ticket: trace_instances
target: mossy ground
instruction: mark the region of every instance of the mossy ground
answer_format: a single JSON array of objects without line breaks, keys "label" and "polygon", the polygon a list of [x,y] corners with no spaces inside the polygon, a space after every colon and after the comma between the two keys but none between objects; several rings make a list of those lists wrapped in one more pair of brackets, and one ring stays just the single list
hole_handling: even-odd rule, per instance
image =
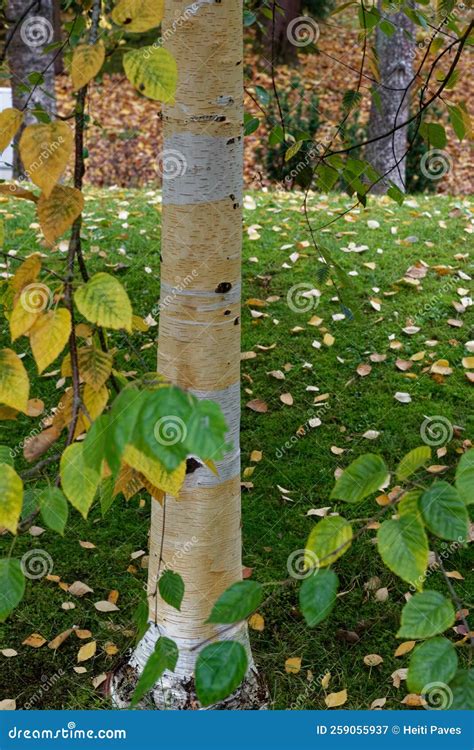
[{"label": "mossy ground", "polygon": [[[463,441],[473,437],[472,390],[463,371],[464,342],[473,339],[471,310],[459,316],[451,304],[470,282],[430,268],[419,289],[394,285],[416,261],[459,269],[472,276],[472,205],[468,200],[420,196],[401,207],[381,201],[352,214],[352,221],[340,220],[318,235],[345,271],[357,271],[345,293],[345,304],[358,314],[355,320],[334,321],[331,315],[341,312],[333,287],[317,281],[318,252],[299,243],[309,239],[298,195],[253,193],[256,208],[245,211],[242,332],[242,351],[255,351],[258,357],[242,362],[242,404],[258,397],[268,403],[268,413],[257,414],[244,406],[242,416],[242,469],[254,465],[253,488],[243,492],[243,562],[262,583],[287,578],[287,557],[302,547],[317,518],[307,517],[308,509],[329,506],[349,518],[367,517],[380,510],[372,498],[356,507],[328,500],[336,471],[367,450],[380,453],[391,467],[410,449],[421,444],[420,429],[426,417],[440,415],[456,426],[445,457],[433,457],[433,463],[454,466]],[[95,594],[76,599],[48,580],[29,581],[24,601],[0,629],[0,647],[19,651],[13,659],[0,656],[1,698],[16,698],[19,707],[30,704],[37,708],[107,708],[106,700],[92,685],[92,678],[113,668],[133,642],[133,616],[146,582],[146,570],[130,557],[134,551],[147,549],[149,500],[140,508],[138,496],[127,503],[119,498],[104,520],[96,506],[85,523],[74,510],[63,538],[47,530],[40,537],[22,536],[13,547],[16,557],[37,546],[52,555],[55,573],[67,584],[79,579],[93,588]],[[397,709],[407,690],[393,687],[390,673],[407,664],[408,657],[395,658],[396,632],[406,586],[385,569],[374,546],[374,530],[360,538],[336,564],[342,594],[330,618],[312,631],[303,624],[294,587],[281,588],[264,611],[265,629],[251,634],[255,659],[266,678],[276,708],[326,708],[318,677],[328,671],[332,674],[328,691],[349,690],[345,708],[367,709],[375,698],[387,697],[386,708]],[[86,205],[84,234],[86,259],[91,270],[109,270],[125,283],[136,313],[145,317],[155,310],[159,293],[160,205],[158,192],[116,190],[90,191]],[[29,203],[0,201],[0,217],[5,219],[6,248],[25,256],[38,248],[38,229]],[[49,640],[73,625],[90,630],[98,643],[97,656],[85,663],[87,674],[74,673],[80,641],[73,635],[55,652],[21,645],[35,631]],[[116,335],[121,365],[127,371],[154,370],[156,358],[156,327],[129,340]],[[473,606],[472,559],[465,550],[449,557],[448,570],[458,570],[465,578],[453,582],[466,608]],[[315,196],[310,199],[310,216],[316,227],[326,223],[350,203],[343,196]],[[320,305],[304,313],[292,311],[287,298],[288,291],[300,282],[321,289]],[[16,447],[38,422],[27,417],[0,423],[0,443]],[[57,374],[49,378],[32,378],[32,395],[44,399],[47,410],[58,401]],[[100,615],[92,604],[114,589],[119,590],[118,612]],[[433,359],[449,359],[453,374],[436,380],[426,371]],[[389,600],[381,603],[363,585],[374,575],[389,589]],[[369,375],[360,378],[355,369],[374,352],[388,354],[385,361],[373,364]],[[397,357],[407,359],[420,350],[426,353],[406,374],[395,367]],[[31,373],[36,371],[24,337],[14,344]],[[286,674],[285,659],[296,656],[303,660],[300,673]],[[371,652],[382,655],[384,662],[376,668],[365,667],[363,657]],[[323,424],[296,438],[297,430],[319,414]],[[362,253],[343,253],[340,248],[352,241],[370,248]],[[325,327],[335,338],[333,346],[312,347],[313,340],[322,341]],[[59,271],[65,262],[61,250],[44,261]],[[318,406],[307,386],[316,386],[330,398]],[[393,398],[396,391],[410,392],[412,401],[404,405]],[[429,586],[444,587],[439,572],[431,573]],[[263,459],[256,465],[249,462],[251,450],[263,451]],[[280,297],[263,308],[245,301]],[[283,382],[266,374],[288,366]],[[358,642],[348,643],[341,631],[357,631]],[[313,314],[324,319],[319,329],[307,324]],[[361,437],[369,429],[381,433],[374,442]],[[108,642],[117,645],[118,654],[110,656],[103,650]],[[291,392],[294,406],[282,404],[280,394]],[[463,318],[462,329],[449,326],[448,318]],[[247,228],[256,224],[260,239],[251,240]],[[413,336],[401,329],[413,323],[421,329]],[[8,345],[6,320],[2,325],[2,346]],[[61,606],[64,601],[74,601],[75,608],[66,612]],[[78,540],[92,541],[95,549],[83,549]],[[391,339],[402,342],[401,350],[390,349]],[[369,299],[380,299],[380,311],[373,308]],[[380,222],[377,229],[368,228],[368,219]],[[265,313],[265,317],[253,318],[250,309]],[[8,551],[12,540],[5,537],[1,545]],[[332,446],[345,449],[339,456],[332,453]],[[295,251],[301,255],[295,263],[288,257]],[[20,456],[16,468],[25,468]]]}]

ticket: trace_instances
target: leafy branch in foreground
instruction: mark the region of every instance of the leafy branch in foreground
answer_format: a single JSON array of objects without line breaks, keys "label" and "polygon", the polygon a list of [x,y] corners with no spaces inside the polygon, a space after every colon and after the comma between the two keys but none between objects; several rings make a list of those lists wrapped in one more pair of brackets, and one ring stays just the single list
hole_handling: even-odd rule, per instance
[{"label": "leafy branch in foreground", "polygon": [[[462,646],[473,647],[474,639],[457,596],[454,602],[436,590],[423,589],[431,569],[428,565],[430,545],[436,550],[437,539],[452,541],[458,550],[466,547],[469,539],[468,506],[474,504],[474,448],[463,454],[457,466],[453,483],[435,480],[430,486],[426,486],[420,473],[432,456],[429,446],[419,446],[403,456],[395,471],[396,486],[389,491],[390,472],[382,458],[375,454],[365,454],[353,461],[336,482],[330,497],[353,505],[376,495],[382,509],[355,532],[351,521],[337,514],[326,517],[317,523],[309,534],[305,550],[305,572],[299,588],[299,607],[308,627],[315,627],[330,615],[337,601],[340,580],[332,566],[340,557],[348,552],[353,540],[372,530],[376,530],[377,549],[383,562],[389,570],[410,585],[396,637],[418,641],[409,662],[407,683],[410,690],[423,698],[433,682],[445,682],[451,696],[449,708],[471,709],[474,671],[460,668],[458,654]],[[209,705],[228,696],[244,677],[247,669],[247,656],[239,643],[231,640],[210,644],[199,653],[196,671],[196,690],[202,705]],[[236,623],[272,601],[273,594],[262,602],[265,584],[245,581],[228,588],[213,607],[208,621],[228,625],[226,632],[230,633]],[[463,623],[465,636],[455,643],[443,634],[454,626],[457,618]],[[438,556],[439,566],[452,598],[453,588]],[[296,584],[295,578],[291,577],[275,584],[276,588]],[[388,511],[392,514],[390,519],[379,521]]]}]

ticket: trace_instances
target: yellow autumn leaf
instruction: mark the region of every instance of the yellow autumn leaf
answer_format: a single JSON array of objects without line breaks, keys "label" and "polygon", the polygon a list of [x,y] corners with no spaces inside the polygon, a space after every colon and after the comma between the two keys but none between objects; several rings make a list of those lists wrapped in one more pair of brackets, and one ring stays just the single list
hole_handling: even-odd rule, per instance
[{"label": "yellow autumn leaf", "polygon": [[73,149],[73,133],[67,122],[56,120],[48,124],[41,123],[28,126],[24,130],[19,143],[20,153],[28,178],[42,190],[46,197],[50,195],[54,186],[58,181],[67,165],[68,161]]},{"label": "yellow autumn leaf", "polygon": [[56,239],[72,226],[75,220],[82,212],[84,205],[84,199],[80,190],[73,188],[60,185],[55,185],[48,197],[44,194],[41,195],[37,205],[38,216],[42,231],[47,242],[52,244]]},{"label": "yellow autumn leaf", "polygon": [[255,613],[249,617],[248,623],[250,628],[258,632],[262,632],[265,627],[265,622],[263,616],[258,613]]},{"label": "yellow autumn leaf", "polygon": [[125,447],[123,454],[123,460],[131,467],[142,474],[154,486],[175,497],[178,495],[185,478],[186,468],[186,463],[184,460],[173,472],[168,473],[163,466],[157,459],[151,458],[142,453],[136,448],[130,444]]},{"label": "yellow autumn leaf", "polygon": [[24,287],[35,281],[41,269],[41,257],[39,253],[35,253],[28,257],[17,269],[14,275],[10,280],[10,285],[14,292],[17,293],[22,291]]},{"label": "yellow autumn leaf", "polygon": [[26,413],[29,391],[29,381],[27,373],[21,360],[13,350],[6,348],[0,351],[0,403],[4,405]]},{"label": "yellow autumn leaf", "polygon": [[289,674],[296,674],[300,671],[301,667],[301,657],[290,657],[285,662],[285,671]]},{"label": "yellow autumn leaf", "polygon": [[162,47],[149,46],[131,50],[123,55],[123,64],[126,75],[131,84],[146,97],[165,103],[174,103],[178,74],[176,62],[172,54]]},{"label": "yellow autumn leaf", "polygon": [[77,661],[78,663],[86,661],[93,657],[95,655],[97,648],[97,641],[91,641],[87,643],[80,648],[77,655]]},{"label": "yellow autumn leaf", "polygon": [[327,707],[330,708],[337,707],[345,704],[347,700],[347,690],[344,690],[327,695],[324,700]]},{"label": "yellow autumn leaf", "polygon": [[143,488],[142,475],[138,472],[122,462],[119,473],[114,485],[113,494],[114,498],[118,494],[122,493],[127,501],[137,493],[137,492]]},{"label": "yellow autumn leaf", "polygon": [[21,479],[10,464],[0,463],[0,496],[1,500],[0,507],[0,527],[4,527],[15,534],[17,530],[18,521],[21,513],[23,501],[23,484]]},{"label": "yellow autumn leaf", "polygon": [[74,51],[71,63],[71,75],[73,83],[73,91],[76,91],[88,84],[98,73],[101,69],[105,59],[105,47],[103,41],[101,40],[92,45],[88,44],[79,44]]},{"label": "yellow autumn leaf", "polygon": [[164,14],[164,0],[119,0],[112,12],[112,21],[118,25],[125,26],[127,32],[143,32],[156,27],[160,24]]},{"label": "yellow autumn leaf", "polygon": [[21,336],[27,333],[37,320],[41,310],[35,311],[26,307],[23,303],[23,300],[20,298],[15,305],[11,313],[9,320],[11,338],[12,342]]},{"label": "yellow autumn leaf", "polygon": [[119,281],[109,274],[102,272],[96,274],[84,285],[78,288],[74,295],[75,302],[80,313],[89,321],[104,327],[114,329],[124,329],[130,332],[132,328],[132,308],[127,293]]},{"label": "yellow autumn leaf", "polygon": [[30,342],[34,358],[38,368],[39,373],[43,372],[56,358],[60,354],[67,342],[71,331],[71,317],[69,311],[65,308],[59,308],[44,313],[30,331]]},{"label": "yellow autumn leaf", "polygon": [[20,111],[14,108],[7,108],[0,113],[0,154],[8,146],[13,139],[23,120],[23,112]]},{"label": "yellow autumn leaf", "polygon": [[[95,390],[100,390],[111,374],[113,359],[112,353],[104,352],[100,349],[91,346],[82,348],[78,352],[79,369],[82,379]],[[66,374],[71,374],[71,371]]]},{"label": "yellow autumn leaf", "polygon": [[399,645],[394,653],[394,657],[397,657],[402,656],[408,653],[415,647],[416,643],[416,641],[406,641],[404,642],[403,642]]},{"label": "yellow autumn leaf", "polygon": [[[108,389],[104,386],[97,390],[93,388],[87,383],[84,388],[82,397],[84,405],[88,414],[91,418],[94,422],[103,411],[108,401],[109,395]],[[86,414],[86,419],[85,421],[88,429],[90,427],[89,420]]]}]

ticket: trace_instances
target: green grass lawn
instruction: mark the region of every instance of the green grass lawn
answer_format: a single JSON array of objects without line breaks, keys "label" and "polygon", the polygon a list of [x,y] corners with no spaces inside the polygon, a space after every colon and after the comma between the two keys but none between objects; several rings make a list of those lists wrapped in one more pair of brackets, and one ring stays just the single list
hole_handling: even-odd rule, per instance
[{"label": "green grass lawn", "polygon": [[[466,342],[474,338],[472,307],[462,314],[452,306],[468,293],[472,272],[472,201],[441,196],[412,198],[402,207],[381,200],[342,219],[318,235],[352,280],[344,290],[345,304],[357,314],[354,321],[336,319],[341,310],[331,283],[318,281],[318,253],[307,244],[308,236],[299,195],[252,193],[254,206],[245,209],[243,280],[242,350],[258,355],[242,362],[242,404],[260,398],[268,404],[267,414],[242,408],[242,470],[255,465],[254,473],[243,480],[254,484],[243,492],[243,562],[263,582],[286,579],[288,555],[302,548],[317,518],[306,515],[309,510],[328,506],[349,518],[369,517],[380,509],[373,499],[355,507],[328,500],[335,473],[365,451],[380,453],[391,467],[410,449],[423,443],[419,432],[426,417],[443,416],[455,427],[445,456],[433,456],[432,463],[454,467],[464,441],[473,439],[472,390],[462,365]],[[48,551],[54,562],[53,573],[69,584],[78,579],[92,587],[95,593],[77,599],[46,578],[29,582],[23,603],[0,629],[0,649],[15,649],[19,655],[9,658],[0,655],[0,698],[16,698],[19,707],[32,702],[35,708],[107,708],[107,702],[91,680],[116,666],[134,641],[133,615],[146,581],[146,570],[130,554],[147,548],[149,498],[136,497],[129,502],[119,499],[104,520],[95,506],[87,523],[73,510],[64,539],[47,530],[39,537],[24,536],[15,542],[16,557],[35,547]],[[263,611],[265,629],[251,634],[255,660],[268,682],[275,708],[325,708],[321,676],[329,671],[332,677],[326,692],[348,689],[346,708],[367,709],[375,698],[387,698],[385,708],[396,709],[408,691],[391,683],[394,670],[407,666],[408,656],[395,658],[397,620],[408,587],[384,569],[374,545],[375,530],[367,533],[336,564],[342,594],[330,618],[312,631],[303,624],[294,587],[284,587]],[[154,310],[159,296],[160,200],[159,191],[91,190],[86,204],[84,233],[86,258],[91,270],[109,270],[124,281],[136,313],[145,317]],[[5,247],[25,256],[38,249],[39,232],[30,203],[0,200],[0,217],[5,220]],[[21,644],[31,633],[40,633],[47,641],[73,625],[91,631],[98,644],[96,657],[84,663],[86,673],[74,672],[80,642],[73,633],[55,653],[45,645],[37,649]],[[156,326],[128,341],[117,335],[123,369],[130,371],[154,370],[156,359]],[[452,582],[465,607],[473,608],[472,555],[452,553],[445,565],[464,577]],[[311,196],[310,219],[318,228],[351,204],[345,196]],[[44,398],[46,410],[57,403],[60,359],[47,370],[57,374],[32,381],[32,396]],[[15,422],[0,422],[0,443],[15,447],[39,422],[22,416]],[[301,283],[321,290],[319,304],[304,312],[295,311],[289,290]],[[100,615],[92,604],[114,589],[119,590],[118,612]],[[429,266],[418,287],[398,283],[410,266],[421,261]],[[438,359],[448,359],[453,374],[434,378],[428,369]],[[34,366],[25,337],[14,344],[31,373]],[[300,673],[286,674],[285,660],[301,656]],[[59,272],[65,261],[60,248],[46,262]],[[376,653],[383,657],[383,664],[369,669],[362,657]],[[395,363],[423,352],[404,373]],[[370,588],[388,588],[388,599],[379,602]],[[430,574],[429,586],[444,589],[440,573]],[[362,253],[341,251],[351,243],[369,246]],[[397,391],[410,394],[411,402],[402,404],[393,397]],[[8,345],[6,320],[1,325],[2,346]],[[251,463],[250,452],[263,451],[262,461]],[[371,364],[369,375],[358,375],[360,364]],[[282,393],[291,393],[293,406],[281,402]],[[374,441],[363,436],[369,430],[380,433]],[[319,326],[308,325],[313,315],[323,319]],[[318,417],[322,425],[310,428],[307,421]],[[387,355],[384,361],[370,361],[373,354]],[[420,329],[413,335],[402,331],[411,325]],[[284,381],[267,373],[284,371]],[[93,549],[83,548],[78,541],[93,542]],[[12,540],[4,536],[2,545],[7,551]],[[462,328],[447,323],[453,319],[462,320]],[[72,601],[76,608],[66,610],[60,605]],[[315,405],[315,396],[329,395]],[[16,469],[26,468],[20,456]],[[368,220],[380,223],[371,229]]]}]

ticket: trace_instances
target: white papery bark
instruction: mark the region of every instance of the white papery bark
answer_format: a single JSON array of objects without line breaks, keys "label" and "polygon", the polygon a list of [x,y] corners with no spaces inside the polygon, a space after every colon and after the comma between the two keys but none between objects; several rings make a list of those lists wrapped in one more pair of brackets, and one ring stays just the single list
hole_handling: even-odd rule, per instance
[{"label": "white papery bark", "polygon": [[[152,509],[149,576],[150,628],[134,652],[127,669],[115,680],[114,699],[122,706],[161,634],[173,639],[179,647],[179,660],[175,673],[165,675],[152,692],[152,701],[157,708],[197,708],[194,686],[194,667],[202,644],[210,640],[237,639],[246,647],[251,661],[246,622],[232,627],[206,624],[211,608],[223,591],[242,578],[239,433],[240,421],[240,321],[243,143],[243,81],[242,2],[184,2],[167,2],[163,30],[164,43],[178,63],[178,86],[175,104],[163,107],[164,145],[160,160],[163,177],[163,208],[160,321],[158,369],[167,379],[200,397],[218,402],[226,416],[233,448],[217,465],[218,475],[194,461],[178,499],[167,496],[164,507],[154,501]],[[167,568],[179,573],[185,581],[185,593],[180,612],[154,596],[158,576]],[[258,708],[261,692],[252,665],[244,685],[218,708]],[[170,429],[173,424],[173,415],[169,415]]]}]

